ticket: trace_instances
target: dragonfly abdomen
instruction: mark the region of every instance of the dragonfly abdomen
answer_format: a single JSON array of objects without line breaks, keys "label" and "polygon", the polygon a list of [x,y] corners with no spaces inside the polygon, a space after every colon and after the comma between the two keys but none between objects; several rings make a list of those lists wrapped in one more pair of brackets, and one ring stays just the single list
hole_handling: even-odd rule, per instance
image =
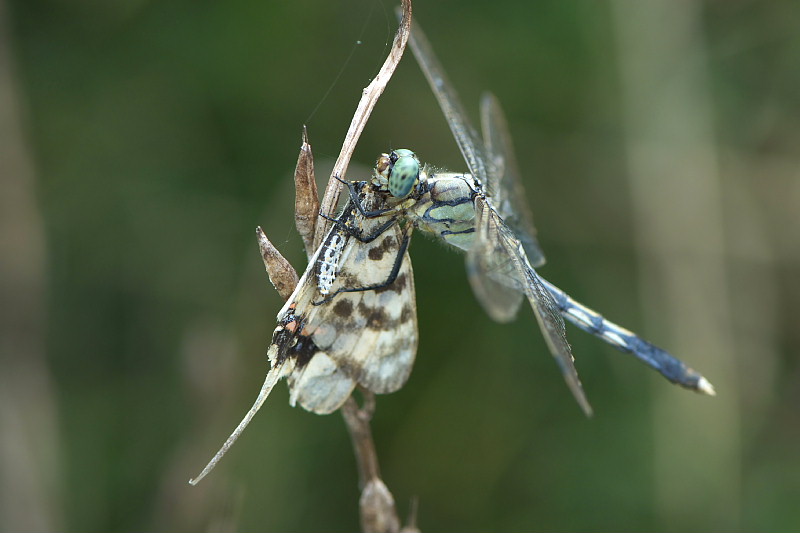
[{"label": "dragonfly abdomen", "polygon": [[659,372],[670,381],[687,388],[708,394],[714,395],[714,390],[710,383],[701,375],[684,363],[664,350],[643,339],[632,332],[611,322],[598,313],[572,299],[565,292],[545,280],[541,280],[552,296],[562,316],[581,329],[598,337],[623,352],[630,353],[646,364]]}]

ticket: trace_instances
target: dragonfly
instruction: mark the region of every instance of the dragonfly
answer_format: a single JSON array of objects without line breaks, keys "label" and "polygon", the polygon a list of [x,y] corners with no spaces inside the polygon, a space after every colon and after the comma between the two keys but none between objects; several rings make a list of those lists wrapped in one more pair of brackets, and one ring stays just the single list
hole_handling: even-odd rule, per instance
[{"label": "dragonfly", "polygon": [[584,412],[591,416],[592,410],[577,374],[571,349],[566,337],[564,319],[622,351],[632,355],[659,372],[670,381],[689,389],[713,396],[716,391],[706,378],[672,355],[571,298],[563,291],[538,275],[535,269],[545,264],[545,257],[539,244],[520,178],[505,117],[496,98],[489,93],[481,99],[482,139],[470,124],[457,95],[419,25],[412,28],[409,44],[436,97],[469,170],[465,173],[444,172],[420,163],[415,153],[407,149],[394,150],[379,157],[373,173],[373,182],[387,197],[385,209],[374,211],[361,208],[353,201],[364,218],[402,215],[418,228],[465,252],[468,278],[478,300],[491,318],[500,322],[508,322],[515,317],[524,298],[528,300],[549,348],[563,374],[569,388]]},{"label": "dragonfly", "polygon": [[328,414],[340,408],[358,385],[374,393],[390,393],[400,389],[409,377],[417,351],[418,333],[413,272],[407,246],[416,227],[465,252],[470,283],[476,296],[491,318],[502,323],[513,320],[526,297],[572,393],[587,416],[593,412],[579,380],[561,316],[626,353],[631,353],[676,384],[711,395],[715,392],[709,381],[675,357],[579,303],[538,275],[534,269],[546,263],[524,197],[503,112],[493,95],[482,99],[481,112],[484,141],[474,132],[418,24],[411,30],[410,44],[437,97],[469,169],[469,173],[444,172],[422,166],[414,152],[402,148],[379,156],[370,182],[345,182],[351,198],[310,260],[296,288],[278,314],[276,327],[267,353],[271,368],[254,404],[208,465],[189,483],[196,484],[209,473],[239,437],[281,379],[286,378],[290,391],[290,402],[318,414]]},{"label": "dragonfly", "polygon": [[334,224],[310,260],[306,270],[277,316],[277,322],[267,354],[271,367],[254,403],[237,427],[199,475],[190,481],[193,486],[209,473],[238,438],[265,402],[275,386],[282,378],[286,378],[290,392],[290,403],[318,414],[329,414],[340,408],[357,386],[378,394],[394,392],[402,387],[409,377],[417,351],[418,332],[413,271],[407,248],[414,227],[395,218],[362,217],[359,211],[386,212],[388,195],[369,182],[351,182],[349,188],[352,196],[338,217],[330,219]]}]

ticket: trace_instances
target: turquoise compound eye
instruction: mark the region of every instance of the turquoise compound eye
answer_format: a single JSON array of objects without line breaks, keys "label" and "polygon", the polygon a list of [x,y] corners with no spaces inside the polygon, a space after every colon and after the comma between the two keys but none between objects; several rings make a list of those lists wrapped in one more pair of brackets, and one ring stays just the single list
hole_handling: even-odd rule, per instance
[{"label": "turquoise compound eye", "polygon": [[405,149],[399,149],[391,152],[390,157],[391,164],[388,181],[389,190],[392,195],[398,198],[403,198],[407,196],[419,178],[420,168],[420,164],[415,154],[411,150]]}]

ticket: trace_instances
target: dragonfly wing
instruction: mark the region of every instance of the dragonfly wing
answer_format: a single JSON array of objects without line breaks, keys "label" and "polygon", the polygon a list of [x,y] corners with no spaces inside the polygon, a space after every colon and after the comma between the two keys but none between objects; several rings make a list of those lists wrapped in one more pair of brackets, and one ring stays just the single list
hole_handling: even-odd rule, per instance
[{"label": "dragonfly wing", "polygon": [[[484,143],[470,123],[456,92],[446,75],[422,29],[416,22],[411,31],[409,42],[412,50],[436,98],[473,177],[482,187],[488,182],[499,182],[493,176],[503,172],[504,160],[487,156]],[[513,289],[509,290],[508,286],[484,275],[486,271],[467,256],[467,268],[470,281],[477,298],[492,319],[501,322],[507,322],[514,318],[521,303],[521,291]],[[545,261],[531,230],[523,235],[523,240],[539,262]],[[498,146],[508,144],[497,139]]]},{"label": "dragonfly wing", "polygon": [[514,319],[523,300],[523,289],[516,277],[516,269],[506,254],[496,255],[484,249],[484,252],[466,253],[466,262],[468,279],[476,297],[489,316],[494,320],[501,323],[509,322]]},{"label": "dragonfly wing", "polygon": [[[455,90],[449,81],[428,40],[419,25],[415,23],[410,34],[409,44],[436,98],[473,177],[481,185],[494,170],[488,167],[494,162],[486,157],[482,141],[468,119]],[[485,276],[486,270],[467,255],[467,269],[471,285],[477,298],[491,318],[500,322],[507,322],[514,318],[522,300],[520,291],[498,282],[492,278]]]},{"label": "dragonfly wing", "polygon": [[486,152],[491,162],[485,185],[487,194],[491,197],[493,206],[506,224],[513,230],[520,241],[532,266],[537,268],[545,263],[544,254],[538,242],[531,212],[528,206],[505,116],[497,98],[491,93],[485,93],[481,100],[481,122]]},{"label": "dragonfly wing", "polygon": [[471,261],[489,277],[500,283],[515,287],[522,291],[528,299],[549,348],[560,368],[567,384],[580,406],[587,415],[591,415],[592,410],[586,397],[574,365],[574,360],[565,333],[565,326],[556,303],[526,258],[524,249],[519,241],[485,199],[478,196],[475,200],[476,206],[476,241],[473,247],[468,253],[472,256]]},{"label": "dragonfly wing", "polygon": [[436,98],[473,177],[481,183],[485,181],[489,171],[487,167],[489,163],[483,150],[483,144],[475,129],[471,125],[455,90],[449,81],[427,38],[417,22],[415,22],[410,33],[409,41],[412,51]]}]

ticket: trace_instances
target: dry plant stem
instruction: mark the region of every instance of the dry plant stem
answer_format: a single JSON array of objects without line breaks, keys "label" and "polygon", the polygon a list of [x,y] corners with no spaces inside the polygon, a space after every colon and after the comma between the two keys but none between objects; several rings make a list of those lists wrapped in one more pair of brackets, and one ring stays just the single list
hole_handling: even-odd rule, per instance
[{"label": "dry plant stem", "polygon": [[51,232],[56,240],[62,233],[46,227],[38,195],[40,184],[30,147],[29,102],[23,96],[21,43],[12,30],[15,20],[12,2],[0,1],[0,301],[0,412],[0,425],[3,429],[0,446],[0,531],[55,531],[67,528],[60,515],[70,510],[61,508],[59,495],[63,456],[63,432],[58,415],[58,396],[45,338],[48,330],[48,281],[54,266],[47,256],[49,248],[47,238]]},{"label": "dry plant stem", "polygon": [[[279,380],[292,372],[294,368],[294,362],[283,361],[270,369],[255,401],[250,409],[242,420],[220,449],[203,469],[198,476],[189,480],[189,484],[196,485],[211,471],[236,441],[260,409]],[[297,273],[286,259],[279,253],[266,236],[261,228],[257,227],[256,233],[263,261],[270,280],[277,291],[285,301],[290,297],[297,285],[298,281]]]},{"label": "dry plant stem", "polygon": [[[736,320],[732,309],[746,303],[734,294],[729,260],[731,239],[728,233],[728,179],[723,177],[719,164],[720,153],[715,132],[713,69],[709,66],[709,47],[703,25],[703,11],[697,3],[656,0],[645,2],[618,0],[610,3],[617,40],[623,112],[625,120],[629,186],[638,258],[645,317],[661,331],[673,332],[672,347],[679,353],[690,354],[714,379],[724,393],[714,401],[714,409],[698,409],[694,399],[657,388],[652,399],[653,444],[652,465],[654,510],[667,529],[679,531],[693,527],[695,517],[717,513],[716,527],[721,530],[742,530],[743,488],[741,395],[747,387],[738,382]],[[685,483],[685,472],[703,472],[690,483]],[[715,508],[701,500],[713,490]],[[657,112],[651,105],[659,101]]]},{"label": "dry plant stem", "polygon": [[311,146],[308,141],[307,130],[304,125],[302,136],[302,143],[295,172],[296,197],[295,202],[295,221],[297,230],[303,240],[307,256],[311,257],[315,251],[314,238],[317,218],[320,211],[320,205],[315,178],[313,157]]},{"label": "dry plant stem", "polygon": [[[360,409],[352,397],[347,400],[341,409],[352,440],[359,472],[359,484],[362,490],[359,505],[362,530],[367,533],[395,533],[401,528],[392,495],[381,479],[369,421],[374,410],[374,394],[364,391],[364,408]],[[346,171],[358,140],[372,111],[398,64],[406,47],[411,27],[411,0],[402,0],[402,18],[390,52],[378,74],[363,92],[361,99],[352,120],[338,158],[333,168],[319,212],[332,216],[337,206],[342,185],[336,178],[344,179]],[[316,222],[316,229],[310,254],[319,246],[330,228],[330,222],[320,217]],[[299,180],[297,196],[301,196]],[[304,136],[304,147],[307,140]]]},{"label": "dry plant stem", "polygon": [[[396,34],[389,54],[377,75],[363,91],[362,96],[352,120],[339,155],[329,180],[321,207],[320,213],[332,213],[337,206],[342,185],[335,177],[344,179],[352,154],[369,117],[378,99],[383,92],[395,70],[404,52],[410,31],[412,6],[410,0],[402,0],[402,7],[403,16]],[[320,244],[330,228],[331,223],[323,219],[317,224],[314,241],[314,250]]]},{"label": "dry plant stem", "polygon": [[341,411],[351,436],[359,473],[359,487],[363,490],[368,480],[375,478],[380,478],[379,466],[369,423],[374,412],[375,404],[374,393],[361,388],[364,399],[364,406],[360,409],[352,395],[342,407]]},{"label": "dry plant stem", "polygon": [[397,533],[401,530],[395,507],[394,499],[386,486],[380,478],[370,479],[362,491],[359,503],[362,532],[367,533]]},{"label": "dry plant stem", "polygon": [[417,525],[418,500],[417,497],[412,497],[410,504],[409,513],[406,525],[401,528],[400,533],[421,533]]},{"label": "dry plant stem", "polygon": [[341,410],[352,440],[359,473],[359,485],[362,491],[359,503],[362,529],[365,533],[394,533],[399,531],[400,525],[393,496],[380,477],[379,466],[369,423],[375,410],[375,398],[372,392],[361,389],[365,404],[360,409],[352,396],[346,401]]},{"label": "dry plant stem", "polygon": [[[359,486],[362,492],[359,505],[363,532],[395,532],[400,529],[393,497],[380,477],[379,466],[369,423],[375,408],[374,393],[363,390],[364,405],[361,409],[351,396],[341,409],[353,443],[359,474]],[[290,297],[298,282],[298,275],[289,263],[272,244],[259,226],[256,232],[263,261],[271,282],[285,301]],[[313,168],[313,161],[305,133],[295,178],[296,190],[296,223],[298,229],[309,221],[304,212],[309,203],[307,199],[316,195],[316,186],[304,169]],[[238,435],[245,428],[275,383],[266,384],[253,407],[234,433]],[[191,484],[198,482],[224,454],[233,442],[230,438],[211,463]],[[267,379],[278,374],[273,368]],[[310,260],[314,250],[306,249]],[[316,217],[310,219],[313,228]]]},{"label": "dry plant stem", "polygon": [[272,367],[266,376],[265,381],[254,403],[248,412],[233,432],[220,449],[197,477],[189,480],[189,485],[195,485],[201,481],[216,465],[236,441],[260,409],[279,380],[294,370],[294,363],[285,361]]},{"label": "dry plant stem", "polygon": [[[356,144],[371,113],[401,58],[409,37],[411,18],[411,0],[402,0],[403,16],[391,50],[379,73],[363,92],[327,187],[321,207],[317,200],[318,196],[314,174],[313,157],[305,126],[303,130],[303,140],[295,172],[296,199],[295,206],[295,222],[310,260],[331,226],[326,220],[316,217],[320,212],[333,216],[341,190],[341,183],[333,177],[344,177]],[[342,413],[352,440],[359,471],[361,525],[364,532],[372,533],[397,533],[400,528],[393,497],[381,478],[369,421],[374,411],[374,393],[363,390],[364,405],[361,409],[351,396],[342,407]],[[271,282],[285,301],[290,297],[298,282],[297,272],[277,250],[259,227],[256,232],[263,261]],[[194,484],[204,477],[233,443],[266,398],[275,383],[284,373],[273,367],[258,398],[248,414],[212,461],[196,479],[189,481]]]}]

